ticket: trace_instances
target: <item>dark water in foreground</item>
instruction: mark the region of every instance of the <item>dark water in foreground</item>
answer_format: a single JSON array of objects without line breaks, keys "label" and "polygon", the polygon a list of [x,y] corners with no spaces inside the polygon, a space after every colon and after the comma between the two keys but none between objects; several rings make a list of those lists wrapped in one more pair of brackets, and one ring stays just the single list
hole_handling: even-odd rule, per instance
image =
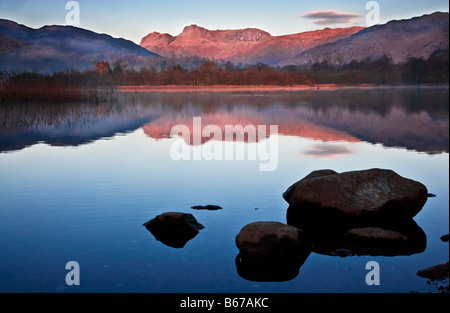
[{"label": "dark water in foreground", "polygon": [[[0,292],[272,292],[435,292],[438,287],[415,275],[418,270],[446,262],[449,258],[448,243],[441,242],[440,237],[449,232],[449,111],[448,88],[387,88],[383,89],[353,89],[262,93],[242,92],[218,93],[122,93],[114,104],[30,104],[0,105]],[[255,221],[286,221],[287,204],[281,195],[290,185],[316,169],[331,169],[340,172],[370,168],[392,169],[401,175],[421,182],[437,197],[431,198],[414,220],[427,236],[427,244],[423,252],[407,255],[391,253],[340,258],[315,251],[309,255],[296,278],[283,282],[258,282],[246,280],[238,274],[235,263],[238,252],[234,240],[241,228]],[[223,129],[224,125],[279,125],[276,170],[266,172],[259,171],[262,160],[200,161],[175,161],[170,153],[176,138],[170,138],[170,129],[180,123],[192,130],[193,117],[202,117],[202,125],[213,124]],[[182,249],[170,248],[157,240],[141,225],[159,214],[172,211],[190,213],[206,227]],[[80,264],[80,286],[67,287],[65,264],[74,260]],[[365,279],[369,260],[380,263],[381,286],[367,286]],[[223,149],[247,150],[254,145],[264,144],[267,140],[254,143],[218,142]],[[223,211],[194,211],[192,205],[221,205]],[[214,142],[191,147],[184,143],[192,155],[199,149],[211,148]]]}]

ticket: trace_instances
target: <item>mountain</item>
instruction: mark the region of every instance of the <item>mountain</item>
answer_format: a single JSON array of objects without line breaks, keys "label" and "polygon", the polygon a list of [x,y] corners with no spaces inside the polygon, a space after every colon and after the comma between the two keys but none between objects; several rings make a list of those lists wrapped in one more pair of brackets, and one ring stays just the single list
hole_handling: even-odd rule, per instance
[{"label": "mountain", "polygon": [[396,64],[405,61],[410,57],[422,58],[427,59],[437,50],[445,50],[449,45],[449,13],[436,12],[432,14],[406,20],[392,21],[383,25],[378,25],[366,28],[360,27],[355,27],[335,29],[327,29],[283,36],[272,36],[267,32],[257,29],[227,30],[217,30],[213,31],[194,25],[186,27],[180,35],[176,36],[154,32],[143,38],[140,45],[145,48],[166,57],[197,56],[212,59],[230,61],[236,64],[254,64],[259,62],[271,65],[310,64],[319,61],[327,60],[333,63],[348,63],[352,60],[360,61],[368,58],[375,59],[388,53]]},{"label": "mountain", "polygon": [[383,25],[378,25],[362,30],[350,37],[331,43],[315,47],[304,52],[298,54],[295,58],[282,62],[282,64],[298,64],[316,62],[314,61],[327,59],[333,63],[338,62],[337,57],[341,58],[340,62],[348,63],[352,60],[362,61],[367,58],[376,59],[386,54],[390,56],[394,63],[401,63],[407,60],[411,57],[427,59],[436,51],[448,49],[449,45],[449,13],[436,12],[432,14],[406,20],[392,21]]},{"label": "mountain", "polygon": [[229,61],[235,64],[250,64],[263,63],[274,66],[281,66],[293,64],[309,64],[319,61],[327,61],[333,63],[348,63],[353,60],[360,61],[369,58],[373,60],[385,54],[389,55],[395,63],[401,63],[411,57],[427,59],[438,51],[449,50],[449,13],[436,12],[432,14],[406,20],[392,21],[386,24],[366,28],[356,27],[320,30],[282,36],[272,36],[267,32],[254,28],[235,30],[210,30],[194,25],[185,27],[182,33],[177,36],[153,32],[142,39],[140,46],[130,41],[70,26],[46,26],[39,29],[33,29],[9,20],[0,19],[0,70],[50,72],[71,69],[86,70],[94,67],[94,62],[107,61],[111,64],[119,60],[124,67],[139,69],[143,66],[160,68],[164,59],[159,56],[168,58],[170,62],[179,62],[184,65],[194,55],[203,62],[201,58]]},{"label": "mountain", "polygon": [[158,55],[143,48],[130,41],[123,39],[117,39],[105,34],[99,34],[83,29],[70,26],[46,26],[39,29],[33,29],[9,20],[0,19],[0,70],[34,70],[40,72],[52,72],[69,69],[77,69],[82,70],[94,67],[94,62],[105,61],[112,63],[119,60],[130,67],[159,57]]},{"label": "mountain", "polygon": [[253,28],[237,30],[216,30],[212,31],[196,25],[186,26],[180,35],[176,36],[154,32],[143,38],[140,45],[145,48],[166,57],[198,56],[211,59],[231,61],[233,63],[251,64],[260,62],[270,65],[274,65],[297,56],[299,53],[320,45],[346,38],[360,31],[363,27],[356,27],[336,29],[329,29],[282,36],[271,36],[268,32]]}]

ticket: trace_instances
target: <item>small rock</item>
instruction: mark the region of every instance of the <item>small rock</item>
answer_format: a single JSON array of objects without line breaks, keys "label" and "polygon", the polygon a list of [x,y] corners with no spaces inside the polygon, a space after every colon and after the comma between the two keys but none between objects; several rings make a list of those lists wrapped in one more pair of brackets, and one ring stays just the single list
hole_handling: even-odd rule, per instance
[{"label": "small rock", "polygon": [[432,198],[437,197],[437,195],[430,193],[428,193],[428,198]]},{"label": "small rock", "polygon": [[194,216],[190,214],[173,212],[169,212],[158,216],[144,224],[144,225],[154,236],[157,240],[168,246],[175,248],[183,248],[187,242],[195,237],[204,226],[197,222]]},{"label": "small rock", "polygon": [[449,277],[449,263],[444,263],[446,264],[442,264],[431,267],[426,269],[420,270],[417,273],[418,276],[432,280],[431,281],[444,279]]},{"label": "small rock", "polygon": [[211,211],[222,210],[223,208],[219,206],[213,205],[209,205],[205,206],[193,206],[190,208],[197,210],[207,210]]},{"label": "small rock", "polygon": [[445,242],[449,242],[449,234],[447,234],[445,235],[440,238],[441,240],[441,241]]}]

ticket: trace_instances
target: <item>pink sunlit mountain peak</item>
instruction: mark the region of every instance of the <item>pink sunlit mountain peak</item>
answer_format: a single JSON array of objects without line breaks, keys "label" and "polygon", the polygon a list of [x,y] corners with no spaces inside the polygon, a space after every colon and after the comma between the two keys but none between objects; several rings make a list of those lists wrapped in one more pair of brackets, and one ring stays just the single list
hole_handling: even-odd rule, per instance
[{"label": "pink sunlit mountain peak", "polygon": [[364,29],[363,27],[356,27],[333,29],[328,28],[321,30],[290,35],[280,36],[273,36],[268,32],[255,28],[251,28],[232,30],[209,30],[194,24],[185,27],[182,33],[177,36],[173,36],[166,34],[152,33],[143,38],[140,45],[145,48],[166,57],[197,56],[212,59],[220,59],[237,63],[253,63],[260,62],[268,64],[275,64],[280,61],[295,57],[299,53],[319,45],[336,41],[340,39],[346,38]]},{"label": "pink sunlit mountain peak", "polygon": [[405,20],[391,21],[385,24],[368,27],[329,28],[282,36],[273,36],[262,30],[254,28],[231,30],[211,30],[195,25],[186,26],[182,33],[177,36],[153,33],[142,39],[141,46],[164,57],[191,57],[195,56],[203,58],[227,61],[237,64],[251,64],[262,63],[274,66],[282,66],[294,64],[310,64],[323,61],[334,63],[349,63],[353,60],[360,61],[367,59],[375,60],[385,55],[391,57],[394,63],[401,63],[406,61],[411,57],[427,59],[435,52],[448,49],[448,26],[449,14],[444,12],[429,14]]}]

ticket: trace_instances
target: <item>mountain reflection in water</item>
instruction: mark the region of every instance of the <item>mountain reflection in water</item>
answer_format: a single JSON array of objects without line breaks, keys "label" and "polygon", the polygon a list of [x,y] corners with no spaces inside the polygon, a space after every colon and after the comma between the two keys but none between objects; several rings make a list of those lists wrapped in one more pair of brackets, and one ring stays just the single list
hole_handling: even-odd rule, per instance
[{"label": "mountain reflection in water", "polygon": [[[116,103],[87,104],[83,103],[65,104],[28,103],[24,104],[0,104],[0,152],[20,150],[38,143],[44,143],[55,146],[77,146],[116,135],[135,131],[140,128],[150,137],[158,140],[169,138],[172,127],[179,124],[185,125],[192,130],[193,117],[202,117],[202,125],[216,125],[223,129],[228,125],[278,125],[280,135],[306,138],[326,142],[353,142],[364,141],[389,147],[398,147],[430,154],[448,152],[449,129],[448,88],[346,88],[334,90],[315,90],[266,92],[264,97],[256,96],[251,92],[184,92],[170,93],[160,92],[120,93]],[[352,153],[348,151],[326,151],[319,145],[304,154],[313,157],[328,154]]]}]

